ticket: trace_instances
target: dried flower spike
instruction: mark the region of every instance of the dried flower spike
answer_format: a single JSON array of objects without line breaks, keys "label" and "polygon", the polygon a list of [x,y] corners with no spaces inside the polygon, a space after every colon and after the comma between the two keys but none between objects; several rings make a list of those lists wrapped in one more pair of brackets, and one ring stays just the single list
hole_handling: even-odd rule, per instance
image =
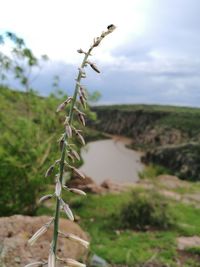
[{"label": "dried flower spike", "polygon": [[[28,242],[32,244],[42,235],[47,231],[52,222],[54,222],[53,235],[50,251],[48,259],[48,267],[56,267],[56,260],[60,260],[68,266],[75,267],[86,267],[86,265],[75,260],[69,258],[65,260],[59,259],[57,253],[57,246],[58,242],[60,210],[63,209],[70,220],[74,220],[73,214],[68,204],[64,202],[61,197],[62,191],[62,187],[67,190],[76,194],[85,195],[84,191],[74,188],[67,188],[66,186],[62,186],[63,184],[65,167],[71,168],[76,174],[82,178],[85,178],[84,174],[78,169],[66,162],[65,158],[70,157],[80,160],[80,156],[76,151],[72,149],[73,144],[69,143],[69,139],[71,139],[73,131],[76,135],[75,137],[85,146],[85,141],[82,135],[80,130],[76,129],[73,125],[74,123],[73,119],[74,111],[77,112],[79,119],[84,126],[85,124],[85,114],[80,110],[76,108],[76,105],[81,106],[85,109],[87,99],[85,87],[81,85],[81,79],[86,77],[85,67],[89,64],[92,69],[98,73],[100,72],[96,65],[87,60],[92,55],[91,53],[95,47],[96,47],[101,43],[102,39],[112,32],[115,28],[114,24],[110,24],[105,32],[104,32],[98,37],[94,39],[92,44],[86,53],[81,49],[76,50],[78,53],[85,54],[81,65],[78,70],[73,97],[69,97],[62,103],[58,106],[56,111],[59,112],[65,109],[65,108],[69,103],[69,112],[64,123],[65,128],[65,132],[58,141],[60,146],[61,154],[60,159],[54,163],[54,165],[50,166],[45,175],[46,177],[51,175],[54,170],[55,165],[59,163],[59,172],[56,176],[55,194],[48,195],[44,196],[40,199],[40,202],[44,201],[54,196],[56,197],[55,217],[51,221],[44,225],[30,238]],[[88,241],[84,240],[77,236],[73,234],[67,234],[66,237],[79,243],[86,247],[90,246],[89,245]],[[25,266],[30,267],[38,265],[46,265],[46,262],[39,262],[31,263]],[[80,102],[76,99],[79,97]]]}]

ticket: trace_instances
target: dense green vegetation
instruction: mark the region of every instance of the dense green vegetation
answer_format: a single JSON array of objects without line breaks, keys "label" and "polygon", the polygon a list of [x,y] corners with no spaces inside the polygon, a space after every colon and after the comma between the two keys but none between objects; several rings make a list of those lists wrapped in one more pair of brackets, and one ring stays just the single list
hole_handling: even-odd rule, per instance
[{"label": "dense green vegetation", "polygon": [[[0,121],[0,170],[1,168],[0,177],[1,189],[3,193],[0,197],[0,214],[5,215],[17,213],[33,214],[35,212],[37,195],[47,181],[44,181],[44,173],[49,164],[50,159],[56,157],[57,151],[56,141],[59,131],[59,123],[54,111],[55,107],[58,103],[58,99],[53,95],[45,99],[39,97],[33,93],[28,94],[16,92],[4,87],[0,87],[0,104],[1,108]],[[27,115],[27,100],[29,107],[29,112]]]},{"label": "dense green vegetation", "polygon": [[[64,120],[64,115],[59,115],[54,111],[66,96],[62,93],[58,94],[52,94],[46,98],[40,97],[32,91],[28,93],[18,92],[9,89],[5,87],[0,87],[0,104],[1,108],[0,119],[0,186],[3,193],[0,196],[0,212],[1,216],[19,213],[28,214],[34,214],[36,207],[36,201],[38,194],[42,189],[45,183],[49,183],[52,179],[44,179],[44,175],[49,165],[53,163],[52,161],[58,158],[59,152],[58,140],[61,134],[61,125]],[[100,134],[95,131],[91,131],[91,138],[97,138]],[[90,139],[89,135],[90,131],[87,130],[87,139]],[[90,118],[95,117],[90,112]],[[28,104],[28,113],[27,111]]]}]

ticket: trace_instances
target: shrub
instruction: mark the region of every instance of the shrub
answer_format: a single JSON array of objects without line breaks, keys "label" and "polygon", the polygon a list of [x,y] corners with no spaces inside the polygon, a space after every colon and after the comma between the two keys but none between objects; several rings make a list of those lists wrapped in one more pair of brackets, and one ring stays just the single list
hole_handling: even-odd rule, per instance
[{"label": "shrub", "polygon": [[135,191],[133,192],[131,201],[124,205],[121,210],[119,215],[120,227],[124,228],[144,230],[150,228],[157,228],[166,229],[174,224],[174,217],[171,213],[169,205],[166,198],[162,196],[154,191],[148,191]]},{"label": "shrub", "polygon": [[150,165],[147,165],[143,171],[139,172],[139,175],[140,179],[153,179],[160,175],[165,174],[172,174],[172,172],[168,169],[162,166],[153,164],[148,164]]}]

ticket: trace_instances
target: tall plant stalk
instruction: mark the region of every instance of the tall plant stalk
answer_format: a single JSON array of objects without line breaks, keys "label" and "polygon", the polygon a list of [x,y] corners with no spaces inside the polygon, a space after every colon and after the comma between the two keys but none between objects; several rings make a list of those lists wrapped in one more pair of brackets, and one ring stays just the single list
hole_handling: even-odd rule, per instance
[{"label": "tall plant stalk", "polygon": [[[95,47],[99,46],[103,38],[112,33],[115,28],[115,25],[109,25],[106,31],[101,33],[100,37],[95,38],[92,44],[86,53],[81,48],[77,52],[84,55],[82,63],[78,70],[78,75],[77,75],[74,93],[72,97],[68,97],[65,101],[58,106],[57,111],[58,112],[65,110],[66,106],[70,104],[69,113],[64,122],[65,127],[65,131],[59,141],[61,150],[61,157],[52,165],[48,169],[45,176],[49,176],[53,173],[55,168],[59,167],[59,173],[56,177],[55,193],[51,195],[47,195],[41,198],[41,202],[47,200],[53,197],[56,197],[56,201],[55,214],[53,218],[47,223],[40,228],[33,236],[29,241],[30,244],[33,244],[42,234],[46,232],[51,224],[55,225],[54,226],[52,243],[51,244],[48,262],[42,262],[30,263],[25,267],[40,265],[38,266],[42,266],[48,263],[48,267],[55,267],[58,260],[64,263],[68,266],[76,266],[83,267],[86,265],[71,259],[61,259],[57,257],[57,246],[59,234],[65,237],[76,241],[87,247],[90,244],[86,241],[72,234],[66,234],[59,231],[59,224],[60,212],[61,208],[63,209],[70,220],[74,221],[74,216],[67,203],[64,202],[62,198],[62,189],[68,189],[66,190],[82,195],[86,195],[83,191],[73,188],[69,188],[63,184],[63,179],[64,173],[66,168],[73,171],[82,178],[84,178],[83,174],[71,164],[70,159],[75,160],[80,158],[77,152],[73,149],[73,145],[69,143],[75,135],[84,146],[85,142],[80,130],[75,128],[73,124],[73,118],[75,114],[84,127],[85,125],[85,113],[79,109],[86,109],[86,93],[84,87],[81,83],[82,78],[86,78],[85,67],[89,65],[92,69],[98,73],[100,73],[96,65],[89,60],[91,53]],[[79,101],[77,99],[79,95]]]}]

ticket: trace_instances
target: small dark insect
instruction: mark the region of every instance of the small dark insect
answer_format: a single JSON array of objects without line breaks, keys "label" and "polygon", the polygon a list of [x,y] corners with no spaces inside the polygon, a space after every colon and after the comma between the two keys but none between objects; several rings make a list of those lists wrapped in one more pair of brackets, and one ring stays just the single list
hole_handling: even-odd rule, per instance
[{"label": "small dark insect", "polygon": [[107,28],[108,30],[114,26],[115,25],[111,24],[107,26]]}]

